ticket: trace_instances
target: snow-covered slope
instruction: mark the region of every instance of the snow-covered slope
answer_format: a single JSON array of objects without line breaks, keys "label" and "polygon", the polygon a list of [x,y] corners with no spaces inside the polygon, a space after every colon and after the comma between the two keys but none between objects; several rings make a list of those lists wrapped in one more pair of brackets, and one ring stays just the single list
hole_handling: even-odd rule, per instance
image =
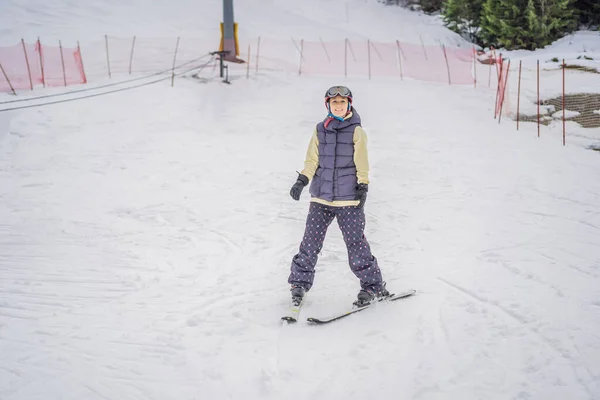
[{"label": "snow-covered slope", "polygon": [[546,63],[554,58],[562,62],[563,58],[567,64],[575,63],[579,65],[592,67],[600,69],[600,31],[577,31],[558,40],[552,44],[543,48],[532,51],[519,50],[515,51],[504,52],[506,56],[518,60],[524,60],[526,66],[533,66],[538,58],[542,63]]},{"label": "snow-covered slope", "polygon": [[[493,119],[494,91],[397,80],[308,78],[272,72],[251,77],[234,73],[232,85],[222,84],[212,71],[204,71],[203,80],[180,78],[172,89],[169,82],[96,98],[0,114],[0,399],[114,399],[445,399],[596,399],[600,390],[600,187],[598,154],[581,146],[563,145],[556,133],[536,137],[534,125],[524,124],[518,133],[510,120],[499,124]],[[281,325],[279,319],[287,306],[289,265],[301,239],[308,205],[307,193],[296,203],[287,194],[301,165],[314,124],[324,116],[323,91],[339,81],[350,85],[369,137],[371,172],[366,234],[391,290],[415,287],[419,294],[409,299],[379,306],[329,326]],[[93,40],[97,34],[198,34],[209,10],[220,11],[218,2],[180,2],[170,8],[132,1],[81,3],[36,2],[3,4],[2,27],[9,36],[65,34],[64,21],[73,21],[72,30]],[[296,2],[236,1],[237,19],[247,18],[248,33],[318,36],[391,34],[419,44],[420,36],[453,41],[435,19],[370,2],[337,0]],[[349,268],[340,231],[332,223],[317,268],[317,278],[301,316],[324,316],[349,307],[359,287]],[[351,24],[345,26],[345,3],[349,4]]]},{"label": "snow-covered slope", "polygon": [[[181,0],[169,2],[150,2],[143,0],[93,0],[83,5],[78,1],[30,1],[25,4],[19,0],[3,0],[7,4],[0,15],[0,43],[12,44],[22,38],[33,41],[40,35],[47,41],[67,40],[100,40],[104,35],[149,37],[204,36],[219,38],[219,24],[222,20],[222,0]],[[438,44],[440,40],[447,45],[465,43],[458,35],[445,29],[437,19],[396,7],[385,7],[375,0],[327,0],[323,1],[253,0],[235,0],[235,20],[239,23],[239,38],[278,37],[288,40],[290,36],[303,37],[308,40],[331,40],[343,38],[366,38],[383,41],[411,41],[415,43]]]}]

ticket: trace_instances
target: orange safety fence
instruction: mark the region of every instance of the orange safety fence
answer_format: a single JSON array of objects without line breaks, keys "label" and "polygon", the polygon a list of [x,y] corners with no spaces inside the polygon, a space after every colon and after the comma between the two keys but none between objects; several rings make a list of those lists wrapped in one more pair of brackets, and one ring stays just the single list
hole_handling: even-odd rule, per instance
[{"label": "orange safety fence", "polygon": [[[295,38],[285,39],[262,38],[240,41],[241,57],[247,65],[231,64],[232,71],[242,70],[254,73],[273,71],[293,73],[302,76],[338,76],[374,78],[379,77],[393,77],[454,85],[469,85],[475,83],[476,65],[474,48],[447,47],[441,44],[428,46],[395,41],[379,42],[368,40],[345,39],[334,41],[311,41]],[[117,74],[152,73],[171,69],[177,64],[188,62],[217,49],[219,41],[208,38],[126,38],[106,36],[100,40],[73,48],[67,48],[58,46],[42,45],[39,41],[33,44],[22,43],[12,46],[0,47],[0,64],[7,75],[0,74],[0,92],[11,91],[10,84],[16,90],[28,90],[40,85],[55,86],[79,84],[112,77]]]},{"label": "orange safety fence", "polygon": [[39,85],[50,86],[63,86],[86,83],[86,79],[80,51],[78,48],[65,48],[61,46],[47,46],[38,41],[33,44],[23,42],[13,46],[0,47],[0,65],[2,69],[0,76],[0,92],[31,89]]},{"label": "orange safety fence", "polygon": [[[378,77],[397,77],[401,79],[407,78],[423,81],[461,85],[474,84],[474,50],[470,49],[446,47],[442,45],[426,46],[395,41],[391,42],[376,42],[368,40],[309,41],[294,39],[287,40],[264,38],[249,43],[252,48],[252,56],[251,63],[255,65],[256,70],[276,70],[297,73],[302,76],[321,76]],[[244,49],[248,46],[247,42],[240,47]]]}]

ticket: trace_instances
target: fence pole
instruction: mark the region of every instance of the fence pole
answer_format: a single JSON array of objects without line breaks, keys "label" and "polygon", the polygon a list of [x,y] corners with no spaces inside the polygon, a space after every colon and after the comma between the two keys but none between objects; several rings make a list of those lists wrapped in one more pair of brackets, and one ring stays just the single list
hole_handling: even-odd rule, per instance
[{"label": "fence pole", "polygon": [[[496,98],[494,112],[494,119],[498,118],[497,117],[498,111],[498,105],[500,88],[501,78],[501,73],[497,78],[497,85]],[[501,62],[499,67],[496,68],[499,68],[501,72],[502,71],[503,65],[503,61],[501,58]]]},{"label": "fence pole", "polygon": [[344,43],[344,48],[345,46],[344,53],[344,76],[347,77],[347,58],[348,40],[349,39],[345,38]]},{"label": "fence pole", "polygon": [[563,71],[562,78],[563,78],[562,87],[562,107],[563,137],[563,146],[567,145],[566,144],[566,129],[565,108],[565,91],[566,83],[565,85],[566,75],[566,69],[565,60],[563,59],[562,67]]},{"label": "fence pole", "polygon": [[[497,62],[496,64],[495,62],[496,67],[497,77],[499,76],[500,72],[498,66]],[[498,58],[502,59],[502,53],[499,53]],[[495,52],[494,53],[495,55]]]},{"label": "fence pole", "polygon": [[326,48],[325,44],[322,39],[321,37],[319,38],[323,47],[328,60],[329,64],[331,64],[331,60]]},{"label": "fence pole", "polygon": [[540,137],[540,77],[539,58],[537,61],[537,119],[538,137]]},{"label": "fence pole", "polygon": [[109,55],[109,51],[108,38],[106,34],[105,35],[106,53],[107,61],[108,73],[110,79],[111,77],[110,62]]},{"label": "fence pole", "polygon": [[77,47],[81,64],[81,71],[83,75],[83,82],[84,84],[87,83],[87,79],[84,66],[82,54],[79,41],[77,41]]},{"label": "fence pole", "polygon": [[382,60],[383,62],[383,58],[381,54],[374,43],[371,43],[371,46],[375,52],[375,54],[376,52],[379,58],[381,62]]},{"label": "fence pole", "polygon": [[39,37],[38,36],[39,59],[40,63],[40,67],[42,79],[43,86],[44,88],[46,87],[45,80],[45,75],[43,61],[43,54],[42,45]]},{"label": "fence pole", "polygon": [[352,52],[353,60],[356,61],[357,61],[356,56],[354,53],[350,40],[348,40],[348,46],[350,50],[351,54]]},{"label": "fence pole", "polygon": [[63,78],[65,88],[67,86],[66,75],[64,58],[62,44],[60,40],[59,41],[59,47],[60,51],[62,68],[63,72]]},{"label": "fence pole", "polygon": [[473,54],[472,52],[473,57],[473,61],[474,79],[474,87],[476,90],[477,86],[477,62],[476,64],[477,57],[477,53],[474,45],[473,48]]},{"label": "fence pole", "polygon": [[302,67],[303,55],[303,49],[304,39],[301,39],[300,46],[300,54],[299,69],[298,74],[299,72],[299,76],[301,76]]},{"label": "fence pole", "polygon": [[249,79],[249,75],[251,60],[251,46],[252,45],[248,44],[248,52],[247,73],[247,79]]},{"label": "fence pole", "polygon": [[449,84],[450,86],[451,84],[451,75],[450,70],[449,63],[446,50],[444,44],[441,44],[444,55],[446,63],[448,76]]},{"label": "fence pole", "polygon": [[403,81],[403,75],[401,58],[400,49],[400,45],[398,40],[396,40],[397,48],[397,57],[399,69],[400,73],[401,81]]},{"label": "fence pole", "polygon": [[518,85],[518,89],[517,108],[517,130],[519,130],[520,114],[520,99],[521,85],[522,65],[522,60],[520,60],[519,63],[519,70]]},{"label": "fence pole", "polygon": [[129,74],[131,74],[132,70],[132,63],[134,51],[134,48],[136,40],[136,36],[134,34],[133,38],[131,50],[130,57],[129,70]]},{"label": "fence pole", "polygon": [[491,87],[491,81],[492,63],[496,62],[492,55],[491,61],[490,59],[489,64],[489,70],[488,83],[488,87]]},{"label": "fence pole", "polygon": [[404,52],[403,51],[403,50],[399,41],[397,40],[396,40],[398,48],[401,54],[403,59],[406,60],[407,60],[407,58]]},{"label": "fence pole", "polygon": [[300,54],[301,50],[297,43],[295,41],[293,37],[291,37],[291,39],[296,49]]},{"label": "fence pole", "polygon": [[2,68],[2,64],[0,64],[0,69],[2,72],[5,78],[8,83],[11,90],[14,95],[16,95],[16,93],[13,86],[12,85],[3,67]]},{"label": "fence pole", "polygon": [[257,48],[256,63],[256,73],[258,73],[259,67],[259,62],[260,44],[260,35],[258,38]]},{"label": "fence pole", "polygon": [[176,42],[176,46],[175,48],[173,61],[172,72],[172,88],[174,85],[175,71],[176,59],[179,45],[180,37],[178,37]]},{"label": "fence pole", "polygon": [[371,47],[370,40],[369,38],[367,42],[368,58],[368,78],[371,79]]},{"label": "fence pole", "polygon": [[508,80],[510,70],[510,66],[511,60],[509,59],[506,70],[506,74],[504,79],[504,83],[502,89],[502,93],[500,101],[500,105],[499,116],[498,122],[500,123],[502,114],[505,92]]},{"label": "fence pole", "polygon": [[423,39],[422,41],[422,36],[420,36],[420,40],[422,45],[422,47],[426,61],[428,59],[427,56],[426,50],[424,44]]},{"label": "fence pole", "polygon": [[33,90],[33,86],[31,74],[30,66],[26,49],[25,43],[23,37],[22,40],[22,45],[25,57],[28,74],[30,83],[30,89]]},{"label": "fence pole", "polygon": [[494,64],[498,63],[497,62],[495,54],[495,50],[492,48],[491,50],[490,48],[491,58],[489,64],[490,68],[489,68],[488,87],[491,87],[491,78],[492,66],[495,65],[496,67],[497,69],[497,65]]}]

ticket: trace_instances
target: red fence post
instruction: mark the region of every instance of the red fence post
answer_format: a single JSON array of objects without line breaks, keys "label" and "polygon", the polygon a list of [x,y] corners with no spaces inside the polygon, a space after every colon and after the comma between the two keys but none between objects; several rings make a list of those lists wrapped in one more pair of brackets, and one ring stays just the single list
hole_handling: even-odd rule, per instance
[{"label": "red fence post", "polygon": [[300,46],[300,56],[299,69],[298,73],[300,77],[301,76],[302,64],[303,59],[303,55],[304,39],[301,39]]},{"label": "red fence post", "polygon": [[476,50],[474,45],[473,47],[473,54],[472,52],[473,58],[474,76],[474,88],[478,87],[477,86],[477,72],[476,74],[477,69],[477,65],[476,63],[477,59],[476,54],[477,56]]},{"label": "red fence post", "polygon": [[381,54],[374,43],[371,43],[371,46],[372,48],[377,54],[379,58],[379,60],[383,62],[383,59]]},{"label": "red fence post", "polygon": [[12,85],[4,69],[0,63],[0,69],[2,72],[5,78],[8,83],[11,90],[14,95],[16,95],[16,93],[13,86]]},{"label": "red fence post", "polygon": [[46,87],[45,78],[44,66],[43,59],[43,53],[42,46],[39,36],[38,39],[38,44],[40,67],[42,79],[43,86],[44,88]]},{"label": "red fence post", "polygon": [[563,117],[562,115],[563,123],[563,146],[567,145],[566,144],[566,130],[565,109],[565,92],[566,68],[565,61],[563,58],[563,63],[562,67],[563,71],[562,76],[563,81],[562,84],[562,111]]},{"label": "red fence post", "polygon": [[249,79],[249,75],[251,60],[251,46],[252,45],[248,44],[248,52],[247,73],[247,79]]},{"label": "red fence post", "polygon": [[495,53],[495,49],[492,47],[491,46],[490,51],[491,59],[489,63],[490,66],[489,71],[488,83],[488,87],[491,87],[491,78],[492,67],[493,63],[494,65],[497,69],[497,61]]},{"label": "red fence post", "polygon": [[179,36],[177,39],[176,46],[174,54],[172,72],[172,88],[174,85],[175,71],[176,57],[177,55],[180,38]]},{"label": "red fence post", "polygon": [[130,56],[129,70],[129,74],[131,74],[132,70],[132,63],[134,51],[135,42],[136,40],[136,36],[134,35],[132,43],[132,46]]},{"label": "red fence post", "polygon": [[500,102],[499,118],[498,120],[500,124],[502,114],[505,92],[508,80],[508,78],[510,70],[510,66],[511,60],[509,59],[506,70],[506,74],[503,80],[502,91]]},{"label": "red fence post", "polygon": [[521,82],[522,62],[522,60],[520,60],[519,65],[519,70],[518,85],[518,89],[517,108],[517,130],[519,130],[520,109],[520,100]]},{"label": "red fence post", "polygon": [[426,50],[424,44],[423,39],[422,41],[422,36],[420,36],[420,40],[422,45],[422,47],[426,61],[428,59],[427,56]]},{"label": "red fence post", "polygon": [[404,52],[403,51],[403,50],[399,41],[397,39],[396,42],[401,55],[404,60],[407,60],[407,58]]},{"label": "red fence post", "polygon": [[106,53],[107,61],[108,73],[110,79],[111,77],[110,62],[109,55],[109,51],[108,38],[106,34],[105,35]]},{"label": "red fence post", "polygon": [[451,84],[451,75],[450,70],[449,63],[446,51],[445,46],[444,44],[441,44],[444,55],[446,63],[448,76],[449,84],[450,86]]},{"label": "red fence post", "polygon": [[344,53],[344,76],[347,77],[347,58],[348,40],[349,39],[345,38],[344,43],[344,48],[345,46]]},{"label": "red fence post", "polygon": [[30,89],[33,90],[33,86],[31,74],[30,66],[26,49],[25,43],[23,37],[22,40],[22,45],[25,57],[28,74],[30,83]]},{"label": "red fence post", "polygon": [[498,71],[499,69],[499,73],[497,77],[497,84],[496,101],[495,106],[494,119],[497,118],[498,114],[498,106],[500,98],[501,84],[502,77],[503,73],[504,63],[502,58],[501,56],[499,57],[500,61],[500,65],[496,67]]},{"label": "red fence post", "polygon": [[80,46],[79,41],[77,41],[77,49],[79,57],[79,61],[81,65],[81,73],[83,78],[83,82],[81,83],[87,83],[87,79],[84,66],[82,54]]},{"label": "red fence post", "polygon": [[331,59],[326,48],[326,46],[324,42],[320,36],[319,39],[321,43],[327,57],[329,63],[331,64]]},{"label": "red fence post", "polygon": [[540,137],[540,77],[539,58],[537,61],[537,119],[538,137]]},{"label": "red fence post", "polygon": [[63,74],[64,86],[67,86],[66,75],[64,59],[62,44],[60,40],[59,41],[59,47],[60,51],[61,59]]},{"label": "red fence post", "polygon": [[403,75],[401,57],[401,51],[400,44],[398,40],[396,40],[397,48],[397,56],[400,74],[401,79],[403,82]]},{"label": "red fence post", "polygon": [[260,35],[258,38],[257,46],[256,63],[256,73],[258,73],[259,67],[259,63],[260,45]]}]

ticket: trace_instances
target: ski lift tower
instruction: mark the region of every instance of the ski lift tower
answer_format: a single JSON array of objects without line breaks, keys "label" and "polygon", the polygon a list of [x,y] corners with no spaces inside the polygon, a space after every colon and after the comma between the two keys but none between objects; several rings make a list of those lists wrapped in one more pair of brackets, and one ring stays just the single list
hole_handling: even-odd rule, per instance
[{"label": "ski lift tower", "polygon": [[233,0],[223,0],[223,21],[221,24],[221,41],[218,53],[222,60],[237,63],[244,63],[244,60],[238,59],[239,53],[239,49],[237,33],[237,23],[234,22],[234,15]]}]

